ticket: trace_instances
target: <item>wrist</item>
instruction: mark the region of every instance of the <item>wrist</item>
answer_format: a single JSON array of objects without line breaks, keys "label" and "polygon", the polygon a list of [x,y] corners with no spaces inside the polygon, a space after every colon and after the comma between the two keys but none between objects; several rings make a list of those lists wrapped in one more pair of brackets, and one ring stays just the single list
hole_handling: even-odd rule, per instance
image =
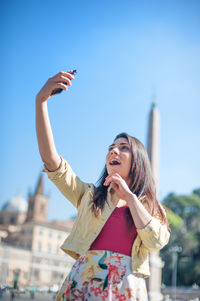
[{"label": "wrist", "polygon": [[42,104],[47,101],[49,97],[46,97],[42,96],[38,93],[36,96],[36,104]]},{"label": "wrist", "polygon": [[129,204],[135,202],[137,200],[137,196],[133,193],[132,192],[128,193],[126,200],[128,204],[129,206]]}]

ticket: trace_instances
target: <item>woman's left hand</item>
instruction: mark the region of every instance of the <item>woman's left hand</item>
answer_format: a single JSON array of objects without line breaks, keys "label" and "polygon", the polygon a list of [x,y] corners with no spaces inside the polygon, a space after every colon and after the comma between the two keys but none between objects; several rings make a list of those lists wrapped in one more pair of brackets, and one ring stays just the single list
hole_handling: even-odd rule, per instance
[{"label": "woman's left hand", "polygon": [[142,204],[134,193],[132,193],[127,184],[125,180],[117,173],[113,173],[113,174],[108,175],[105,180],[104,185],[106,186],[110,185],[116,192],[119,198],[126,201],[129,208],[136,227],[137,228],[142,229],[148,225],[152,219],[152,217],[147,210]]},{"label": "woman's left hand", "polygon": [[134,195],[130,190],[125,180],[117,173],[113,173],[113,174],[108,175],[105,180],[104,185],[107,186],[110,184],[111,187],[115,190],[117,194],[120,199],[128,201],[132,195],[132,198]]}]

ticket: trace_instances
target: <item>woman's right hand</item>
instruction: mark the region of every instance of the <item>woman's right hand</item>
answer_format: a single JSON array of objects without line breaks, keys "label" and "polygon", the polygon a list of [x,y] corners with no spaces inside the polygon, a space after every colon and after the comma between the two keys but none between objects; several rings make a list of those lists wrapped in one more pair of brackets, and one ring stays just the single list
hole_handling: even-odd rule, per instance
[{"label": "woman's right hand", "polygon": [[[68,85],[70,86],[72,85],[71,80],[75,78],[74,77],[71,73],[73,71],[66,72],[62,71],[60,72],[54,76],[49,78],[45,84],[41,89],[37,95],[36,99],[38,100],[36,101],[44,102],[48,100],[51,96],[52,90],[60,88],[66,91],[68,90]],[[62,83],[65,82],[66,84]]]}]

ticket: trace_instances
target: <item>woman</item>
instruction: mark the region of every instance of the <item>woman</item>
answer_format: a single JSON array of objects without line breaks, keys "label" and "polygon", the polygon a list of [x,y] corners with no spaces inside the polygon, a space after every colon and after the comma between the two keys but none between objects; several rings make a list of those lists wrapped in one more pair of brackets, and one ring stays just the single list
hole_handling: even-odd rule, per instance
[{"label": "woman", "polygon": [[118,135],[109,147],[106,159],[106,165],[97,187],[92,184],[84,183],[79,179],[65,160],[57,154],[48,115],[47,102],[53,90],[60,88],[67,91],[67,86],[71,86],[71,80],[75,78],[70,72],[61,72],[49,79],[36,97],[36,124],[39,149],[44,165],[44,170],[62,193],[77,208],[78,212],[72,231],[60,248],[76,260],[69,274],[65,280],[57,297],[57,301],[64,300],[130,300],[147,301],[147,295],[144,278],[150,276],[148,258],[149,252],[158,250],[165,246],[169,239],[169,234],[165,211],[156,198],[155,186],[152,177],[148,156],[144,147],[139,140],[124,133]]}]

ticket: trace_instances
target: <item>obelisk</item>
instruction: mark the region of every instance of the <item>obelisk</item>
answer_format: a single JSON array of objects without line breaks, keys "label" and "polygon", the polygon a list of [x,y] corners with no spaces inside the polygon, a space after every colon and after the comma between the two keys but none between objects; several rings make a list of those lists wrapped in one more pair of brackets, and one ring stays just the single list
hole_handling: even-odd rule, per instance
[{"label": "obelisk", "polygon": [[[156,185],[157,197],[159,201],[159,164],[160,160],[159,156],[160,144],[160,123],[159,112],[155,102],[153,102],[151,107],[150,116],[149,114],[148,133],[147,150],[151,165],[153,176]],[[150,267],[151,275],[147,282],[149,298],[149,301],[160,301],[164,299],[161,293],[161,284],[162,268],[164,264],[159,256],[159,252],[155,252],[150,254]]]}]

